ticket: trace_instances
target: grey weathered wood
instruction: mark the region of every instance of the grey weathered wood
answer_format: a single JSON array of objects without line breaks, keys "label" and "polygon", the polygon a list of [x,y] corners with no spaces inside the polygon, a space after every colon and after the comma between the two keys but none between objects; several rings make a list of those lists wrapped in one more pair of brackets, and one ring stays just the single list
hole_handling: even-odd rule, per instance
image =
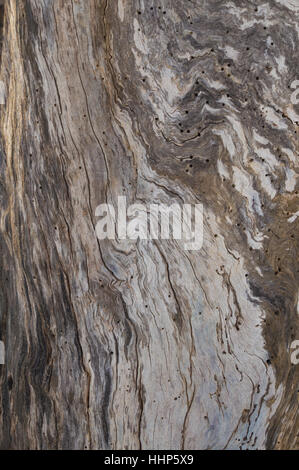
[{"label": "grey weathered wood", "polygon": [[[9,0],[6,7],[1,76],[6,88],[6,104],[1,107],[1,194],[0,245],[1,249],[0,338],[5,344],[6,362],[1,368],[0,446],[4,449],[149,449],[298,449],[298,366],[291,362],[291,344],[298,336],[298,218],[288,221],[298,210],[298,136],[299,106],[291,100],[293,82],[298,79],[298,28],[299,8],[297,0],[245,1],[187,1]],[[175,241],[144,242],[98,241],[95,234],[95,208],[105,201],[116,204],[118,195],[126,195],[129,202],[204,203],[204,246],[200,252],[184,252]]]}]

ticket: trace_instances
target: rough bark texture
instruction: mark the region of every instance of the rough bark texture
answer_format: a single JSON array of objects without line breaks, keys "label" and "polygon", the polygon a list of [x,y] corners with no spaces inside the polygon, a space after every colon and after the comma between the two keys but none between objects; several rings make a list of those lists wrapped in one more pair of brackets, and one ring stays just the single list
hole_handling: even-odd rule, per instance
[{"label": "rough bark texture", "polygon": [[[291,363],[291,343],[299,338],[298,323],[298,136],[299,106],[290,99],[299,78],[298,57],[299,0],[193,0],[149,1],[124,0],[8,0],[6,5],[1,74],[6,90],[6,104],[1,107],[1,195],[0,244],[1,255],[0,336],[6,347],[6,363],[1,368],[0,448],[5,449],[298,449],[298,366]],[[95,208],[105,202],[116,204],[118,195],[126,195],[128,202],[204,203],[204,246],[199,252],[183,251],[175,241],[98,241],[95,231]]]}]

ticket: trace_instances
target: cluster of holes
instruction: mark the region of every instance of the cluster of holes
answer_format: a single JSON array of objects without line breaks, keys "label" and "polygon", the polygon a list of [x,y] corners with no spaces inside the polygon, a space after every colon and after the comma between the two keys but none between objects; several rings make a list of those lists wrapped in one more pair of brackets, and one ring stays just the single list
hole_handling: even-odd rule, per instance
[{"label": "cluster of holes", "polygon": [[[142,15],[142,11],[139,10],[137,11],[138,15]],[[154,8],[152,5],[150,8],[150,9],[153,13]],[[160,6],[158,6],[158,10],[162,10],[162,7]],[[164,9],[162,13],[165,15],[167,14],[165,13],[167,13]]]}]

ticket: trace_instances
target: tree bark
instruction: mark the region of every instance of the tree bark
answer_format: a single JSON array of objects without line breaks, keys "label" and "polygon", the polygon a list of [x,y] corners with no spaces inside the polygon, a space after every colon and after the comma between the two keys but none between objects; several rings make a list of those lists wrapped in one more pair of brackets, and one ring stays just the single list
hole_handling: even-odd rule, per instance
[{"label": "tree bark", "polygon": [[[160,2],[124,0],[8,0],[5,5],[1,75],[6,91],[6,103],[1,106],[0,247],[1,252],[0,337],[5,346],[5,364],[1,366],[0,448],[11,449],[298,449],[298,368],[291,355],[298,332],[298,135],[299,107],[294,94],[299,79],[297,46],[299,9],[295,1],[248,2],[165,0]],[[96,207],[105,202],[117,206],[118,196],[126,196],[128,203],[204,204],[204,242],[201,251],[184,251],[176,240],[98,240],[96,233]]]}]

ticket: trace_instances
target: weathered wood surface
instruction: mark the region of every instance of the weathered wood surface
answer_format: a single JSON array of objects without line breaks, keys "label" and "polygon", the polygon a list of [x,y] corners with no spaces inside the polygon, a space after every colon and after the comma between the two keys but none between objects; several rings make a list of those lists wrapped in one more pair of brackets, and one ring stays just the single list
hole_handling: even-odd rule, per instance
[{"label": "weathered wood surface", "polygon": [[[26,0],[8,0],[6,6],[1,75],[6,88],[6,104],[1,107],[1,293],[0,337],[6,348],[5,366],[1,366],[0,446],[4,449],[227,449],[298,449],[298,366],[291,362],[291,345],[298,337],[298,217],[298,135],[299,107],[293,95],[298,87],[298,33],[299,5],[297,0],[240,1]],[[129,202],[204,203],[204,246],[199,252],[183,251],[175,241],[97,241],[95,208],[105,201],[116,204],[118,195],[126,195]]]}]

